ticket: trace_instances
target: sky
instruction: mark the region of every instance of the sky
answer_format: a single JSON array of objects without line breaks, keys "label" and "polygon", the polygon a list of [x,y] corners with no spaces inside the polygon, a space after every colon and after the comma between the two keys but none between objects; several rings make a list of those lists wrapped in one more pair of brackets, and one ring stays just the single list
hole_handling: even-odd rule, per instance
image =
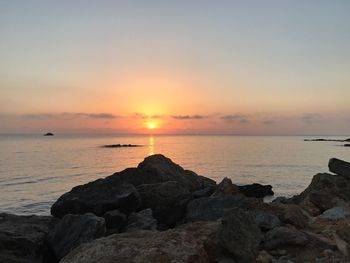
[{"label": "sky", "polygon": [[350,135],[350,1],[344,0],[325,1],[321,0],[209,1],[202,0],[170,1],[163,0],[133,1],[78,1],[0,0],[0,133],[40,133],[48,131],[67,133],[149,133],[203,134],[288,135]]}]

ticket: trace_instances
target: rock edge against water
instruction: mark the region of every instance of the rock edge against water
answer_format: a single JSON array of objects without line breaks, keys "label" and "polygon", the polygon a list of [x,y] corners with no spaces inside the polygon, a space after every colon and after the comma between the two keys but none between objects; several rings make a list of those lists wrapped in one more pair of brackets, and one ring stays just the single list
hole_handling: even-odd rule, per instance
[{"label": "rock edge against water", "polygon": [[97,262],[107,263],[118,262],[189,262],[245,262],[350,262],[350,163],[334,158],[329,160],[329,169],[332,173],[321,173],[314,176],[310,184],[302,193],[291,198],[279,197],[271,203],[263,203],[262,197],[273,194],[272,186],[255,184],[244,186],[235,185],[229,178],[225,178],[218,184],[210,179],[183,168],[161,154],[148,157],[135,168],[129,168],[102,179],[78,186],[61,196],[53,205],[51,209],[52,216],[19,216],[0,213],[0,262],[88,263]]}]

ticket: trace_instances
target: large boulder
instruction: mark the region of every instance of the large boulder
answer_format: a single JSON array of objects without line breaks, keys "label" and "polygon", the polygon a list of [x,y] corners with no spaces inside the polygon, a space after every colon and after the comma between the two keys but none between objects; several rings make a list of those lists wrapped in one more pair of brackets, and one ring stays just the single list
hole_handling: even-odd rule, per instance
[{"label": "large boulder", "polygon": [[239,191],[243,194],[248,197],[262,198],[266,196],[270,196],[274,195],[274,192],[272,190],[272,186],[270,185],[264,185],[256,183],[255,183],[248,185],[238,186]]},{"label": "large boulder", "polygon": [[73,249],[83,243],[88,242],[105,235],[106,231],[104,218],[98,217],[93,214],[89,213],[82,215],[73,215],[69,214],[63,217],[55,227],[53,230],[51,230],[47,238],[52,251],[53,251],[55,257],[58,261],[71,251]]},{"label": "large boulder", "polygon": [[281,226],[273,229],[266,233],[265,238],[265,242],[264,244],[265,248],[270,249],[282,248],[286,246],[302,246],[307,244],[309,240],[307,235],[297,229]]},{"label": "large boulder", "polygon": [[225,209],[233,208],[238,207],[247,207],[247,202],[246,198],[240,196],[222,195],[223,196],[210,197],[206,197],[195,199],[189,202],[187,206],[186,214],[185,218],[187,222],[200,221],[209,221],[216,220],[222,217]]},{"label": "large boulder", "polygon": [[157,230],[157,221],[153,216],[152,209],[148,208],[137,213],[133,213],[129,216],[126,228],[126,231],[131,232],[129,231],[144,230]]},{"label": "large boulder", "polygon": [[239,262],[254,262],[258,254],[261,241],[262,241],[263,236],[258,226],[249,212],[238,208],[236,208],[225,211],[224,215],[222,219],[222,225],[219,231],[219,236],[220,244],[228,250],[234,257]]},{"label": "large boulder", "polygon": [[67,214],[82,214],[90,212],[96,215],[101,216],[107,212],[113,210],[119,210],[125,214],[129,214],[138,209],[141,203],[139,195],[135,187],[130,184],[118,183],[114,183],[107,179],[100,179],[95,181],[94,181],[87,184],[74,187],[71,191],[63,195],[55,202],[51,208],[51,214],[56,217],[62,217]]},{"label": "large boulder", "polygon": [[178,182],[174,181],[169,181],[167,182],[152,184],[144,184],[137,187],[142,203],[141,209],[151,208],[153,212],[153,216],[157,219],[160,224],[164,224],[170,226],[174,226],[176,222],[180,221],[183,217],[185,212],[186,206],[191,197],[191,193]]},{"label": "large boulder", "polygon": [[341,175],[350,179],[350,163],[336,158],[331,158],[329,161],[328,166],[330,171],[336,174]]},{"label": "large boulder", "polygon": [[127,216],[118,210],[113,210],[105,213],[103,216],[105,220],[106,228],[109,229],[115,229],[119,231],[126,225],[127,220]]},{"label": "large boulder", "polygon": [[0,262],[15,263],[24,263],[31,262],[35,263],[48,262],[54,262],[50,257],[49,249],[45,241],[49,229],[53,227],[56,221],[56,220],[51,217],[45,216],[20,216],[2,213],[0,215]]},{"label": "large boulder", "polygon": [[232,183],[231,179],[225,177],[216,187],[213,194],[212,193],[212,197],[223,195],[234,195],[239,194],[239,190],[238,186]]},{"label": "large boulder", "polygon": [[113,235],[90,242],[83,245],[74,250],[63,259],[60,263],[93,263],[97,262],[106,263],[123,262],[127,263],[138,262],[154,262],[171,263],[175,262],[194,263],[202,263],[217,262],[220,260],[212,260],[211,248],[215,246],[213,242],[218,226],[218,222],[209,222],[205,223],[196,223],[185,225],[181,227],[162,232],[150,231],[146,230]]},{"label": "large boulder", "polygon": [[335,206],[341,206],[345,203],[350,201],[350,180],[343,176],[326,173],[319,173],[314,176],[310,184],[301,194],[292,198],[293,203],[299,204],[305,207],[311,211],[314,207],[318,209],[318,213],[314,212],[313,214],[316,215],[322,213],[322,212]]}]

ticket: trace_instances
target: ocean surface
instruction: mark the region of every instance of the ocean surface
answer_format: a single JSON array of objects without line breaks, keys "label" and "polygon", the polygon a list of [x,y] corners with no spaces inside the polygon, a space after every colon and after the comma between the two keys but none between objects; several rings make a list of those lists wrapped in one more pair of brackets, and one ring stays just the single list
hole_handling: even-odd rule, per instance
[{"label": "ocean surface", "polygon": [[[308,186],[314,174],[329,171],[327,166],[329,158],[334,157],[350,161],[350,147],[341,147],[342,143],[334,142],[304,142],[304,138],[321,138],[321,137],[281,136],[217,136],[141,135],[57,135],[53,137],[45,137],[41,135],[0,135],[0,212],[5,212],[19,214],[49,214],[50,206],[59,196],[68,191],[73,187],[111,174],[129,167],[136,167],[146,156],[158,153],[164,154],[183,167],[194,171],[199,174],[212,178],[218,182],[225,177],[230,177],[235,184],[242,184],[259,183],[272,185],[276,196],[291,196],[300,192]],[[132,148],[102,148],[103,144],[138,144],[143,146]],[[349,137],[326,137],[322,138],[345,139]]]}]

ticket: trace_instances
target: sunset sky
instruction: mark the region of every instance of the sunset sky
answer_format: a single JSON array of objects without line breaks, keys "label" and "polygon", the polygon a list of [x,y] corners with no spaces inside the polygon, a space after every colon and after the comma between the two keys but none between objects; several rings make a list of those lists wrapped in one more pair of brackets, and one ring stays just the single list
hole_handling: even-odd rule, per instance
[{"label": "sunset sky", "polygon": [[148,133],[152,127],[152,133],[168,133],[294,135],[350,135],[350,1],[295,0],[255,1],[200,1],[194,0],[178,1],[154,0],[132,1],[0,1],[0,133],[85,132],[90,133]]}]

